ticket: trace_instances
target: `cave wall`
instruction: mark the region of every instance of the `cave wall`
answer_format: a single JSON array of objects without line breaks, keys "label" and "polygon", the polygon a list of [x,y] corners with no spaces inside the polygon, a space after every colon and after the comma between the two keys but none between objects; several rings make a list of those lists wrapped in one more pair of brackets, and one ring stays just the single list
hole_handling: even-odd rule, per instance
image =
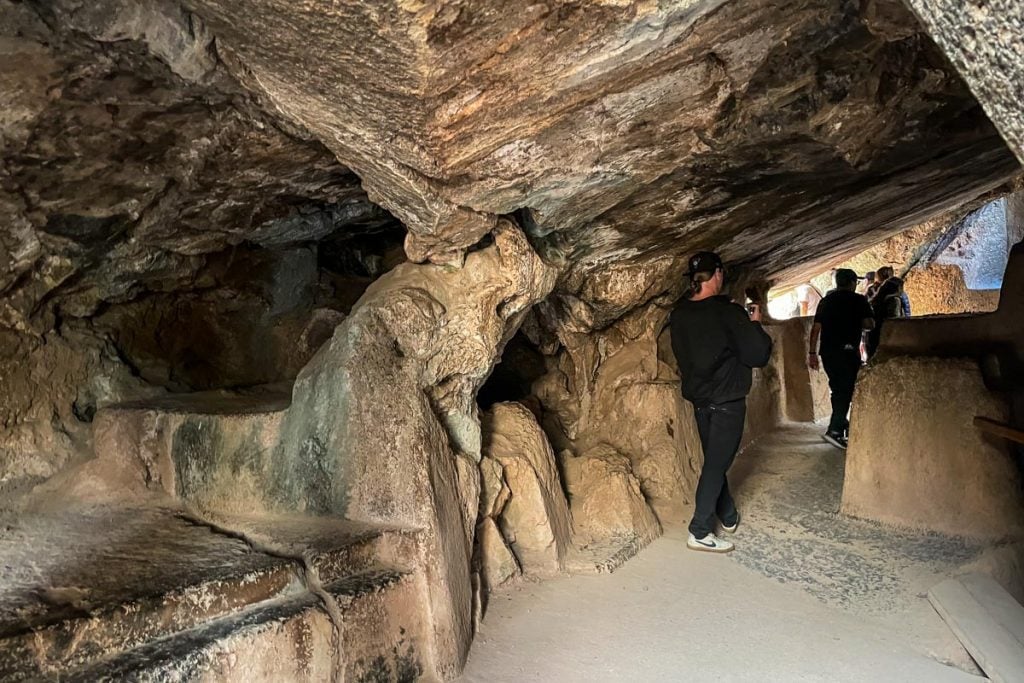
[{"label": "cave wall", "polygon": [[963,271],[959,266],[951,264],[934,264],[924,268],[919,268],[911,271],[905,281],[905,291],[910,298],[914,316],[941,315],[973,313],[985,313],[997,310],[1000,298],[1000,289],[970,290],[966,284]]},{"label": "cave wall", "polygon": [[605,330],[580,337],[577,344],[560,352],[550,373],[536,382],[534,388],[543,409],[543,422],[557,452],[581,455],[601,446],[607,446],[628,457],[645,497],[663,524],[685,521],[686,505],[692,502],[692,486],[699,472],[700,447],[691,407],[680,396],[677,374],[659,351],[658,337],[667,321],[669,308],[655,304],[639,310]]},{"label": "cave wall", "polygon": [[292,379],[374,277],[339,266],[332,253],[385,252],[381,244],[354,246],[401,226],[388,214],[368,201],[356,177],[320,145],[267,113],[225,70],[202,20],[169,1],[107,4],[7,2],[0,3],[0,45],[9,67],[0,78],[4,110],[0,118],[0,335],[0,366],[5,382],[0,481],[6,506],[61,469],[91,455],[91,416],[106,405],[176,391],[243,386]]},{"label": "cave wall", "polygon": [[[662,525],[687,523],[691,517],[694,491],[703,458],[691,404],[681,396],[678,368],[672,352],[667,324],[677,287],[601,329],[588,334],[572,333],[561,327],[561,336],[572,345],[560,348],[549,360],[549,372],[534,382],[533,388],[546,430],[561,458],[568,458],[607,448],[628,458],[632,472]],[[772,325],[766,327],[775,344],[772,359],[766,368],[754,370],[753,387],[747,401],[748,411],[742,447],[774,428],[783,417],[783,327]]]},{"label": "cave wall", "polygon": [[809,368],[807,362],[811,329],[813,325],[813,317],[801,317],[773,324],[781,340],[781,349],[776,353],[781,353],[782,376],[780,397],[782,402],[782,412],[786,420],[797,422],[812,422],[827,419],[831,414],[831,397],[827,376],[822,368],[816,371]]},{"label": "cave wall", "polygon": [[[2,166],[0,182],[0,374],[6,382],[0,493],[23,492],[51,479],[109,503],[121,481],[92,466],[134,458],[125,480],[141,498],[155,491],[189,505],[326,516],[419,529],[433,673],[449,679],[459,671],[472,634],[482,568],[473,557],[486,537],[509,575],[534,569],[513,518],[529,519],[517,502],[482,513],[485,450],[475,395],[519,325],[543,357],[544,371],[523,399],[551,439],[547,449],[525,408],[514,408],[544,452],[543,498],[557,547],[551,571],[571,566],[567,527],[591,544],[607,533],[633,533],[627,555],[651,539],[664,523],[687,521],[701,456],[691,408],[681,397],[663,326],[679,290],[683,257],[712,246],[728,259],[734,286],[789,279],[1002,186],[1020,167],[955,70],[900,4],[883,0],[538,4],[342,2],[330,6],[265,0],[131,0],[5,2],[0,7],[0,51],[17,67],[0,74]],[[160,418],[142,409],[124,436],[109,428],[110,404],[180,391],[236,389],[296,379],[290,407],[273,410],[272,428],[221,433],[217,448],[256,457],[200,477],[201,455],[223,456],[197,434],[216,419]],[[777,351],[750,395],[745,445],[785,418],[812,419],[820,414],[821,384],[793,358],[806,345],[806,327],[769,326]],[[513,496],[535,483],[506,461],[501,474]],[[184,438],[133,448],[152,427]],[[438,265],[397,265],[395,234],[412,260]],[[153,481],[146,457],[160,463],[167,480]],[[234,497],[216,495],[244,473]],[[605,495],[625,515],[606,516]]]},{"label": "cave wall", "polygon": [[460,670],[471,640],[474,596],[470,565],[480,497],[481,434],[475,395],[530,307],[550,293],[557,273],[536,255],[522,233],[512,223],[502,222],[497,229],[493,246],[471,253],[462,269],[404,264],[376,281],[332,338],[297,377],[291,404],[283,424],[268,495],[281,507],[316,514],[336,514],[352,520],[405,526],[422,530],[422,566],[427,574],[429,618],[435,673],[449,679]]},{"label": "cave wall", "polygon": [[0,360],[0,380],[4,389],[0,402],[0,510],[17,505],[31,489],[63,470],[89,457],[92,452],[92,419],[97,409],[130,396],[143,397],[158,391],[140,380],[121,362],[117,349],[88,326],[72,322],[35,338],[7,332],[2,335],[3,356]]}]

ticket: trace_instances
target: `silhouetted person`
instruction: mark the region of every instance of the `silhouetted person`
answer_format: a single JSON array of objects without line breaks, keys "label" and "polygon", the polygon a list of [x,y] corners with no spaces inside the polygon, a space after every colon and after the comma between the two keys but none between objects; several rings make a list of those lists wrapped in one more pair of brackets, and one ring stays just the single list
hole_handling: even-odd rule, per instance
[{"label": "silhouetted person", "polygon": [[729,552],[734,544],[714,534],[716,515],[724,531],[731,533],[738,528],[739,515],[728,487],[726,474],[734,459],[741,441],[746,408],[745,399],[750,389],[752,378],[751,368],[765,366],[770,358],[772,342],[760,325],[761,313],[759,304],[752,305],[750,314],[741,306],[720,295],[724,280],[724,270],[720,258],[712,252],[701,252],[690,258],[689,265],[690,290],[672,313],[670,320],[672,347],[681,373],[683,397],[693,404],[704,460],[696,491],[694,516],[690,524],[687,545],[690,549],[714,552]]},{"label": "silhouetted person", "polygon": [[831,291],[819,304],[810,333],[808,361],[809,367],[816,370],[822,365],[828,377],[831,394],[832,415],[824,439],[838,448],[845,449],[847,445],[849,424],[848,415],[857,376],[861,366],[860,343],[863,331],[873,329],[875,324],[873,311],[866,297],[855,292],[858,278],[854,270],[840,269],[835,272],[836,289]]},{"label": "silhouetted person", "polygon": [[877,293],[878,290],[885,280],[885,266],[869,274],[872,276],[872,281],[868,285],[865,292],[866,298],[871,302]]},{"label": "silhouetted person", "polygon": [[876,271],[870,271],[865,274],[863,279],[857,289],[858,292],[866,296],[876,281]]},{"label": "silhouetted person", "polygon": [[901,279],[894,277],[894,270],[887,265],[878,269],[876,277],[876,285],[873,290],[869,290],[868,299],[873,311],[874,326],[869,333],[868,342],[868,356],[872,357],[876,353],[880,343],[881,333],[885,319],[903,317],[903,303],[902,299],[903,287]]}]

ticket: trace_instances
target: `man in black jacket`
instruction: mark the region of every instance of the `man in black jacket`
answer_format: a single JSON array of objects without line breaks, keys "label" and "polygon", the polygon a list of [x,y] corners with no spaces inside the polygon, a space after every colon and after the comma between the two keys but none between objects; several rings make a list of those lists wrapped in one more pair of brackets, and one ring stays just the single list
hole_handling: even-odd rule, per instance
[{"label": "man in black jacket", "polygon": [[730,552],[734,544],[714,534],[716,515],[724,531],[731,533],[738,528],[739,515],[728,488],[726,474],[734,459],[742,437],[746,408],[745,399],[751,387],[752,368],[766,365],[770,357],[773,342],[760,325],[760,309],[756,305],[749,316],[744,309],[720,294],[724,279],[724,270],[720,258],[712,252],[700,252],[689,260],[690,290],[671,315],[670,324],[673,351],[681,373],[683,397],[693,404],[704,456],[704,461],[696,490],[694,515],[689,527],[688,548],[712,552]]},{"label": "man in black jacket", "polygon": [[819,366],[819,358],[829,379],[831,395],[832,416],[823,440],[842,450],[847,447],[849,424],[847,417],[853,397],[855,383],[861,366],[860,343],[864,332],[872,330],[875,325],[872,309],[866,297],[855,292],[858,277],[854,271],[847,269],[838,269],[835,273],[836,289],[830,292],[819,304],[810,333],[808,361],[809,368],[817,370]]}]

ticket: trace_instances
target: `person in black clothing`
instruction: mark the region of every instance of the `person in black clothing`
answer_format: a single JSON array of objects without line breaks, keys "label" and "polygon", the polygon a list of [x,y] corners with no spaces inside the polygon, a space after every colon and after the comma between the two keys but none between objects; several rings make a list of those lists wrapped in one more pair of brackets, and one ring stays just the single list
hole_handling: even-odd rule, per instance
[{"label": "person in black clothing", "polygon": [[746,409],[745,398],[751,387],[752,377],[751,368],[765,366],[771,356],[772,340],[760,326],[760,307],[754,306],[749,317],[746,310],[720,294],[724,279],[724,270],[720,258],[712,252],[700,252],[689,260],[690,290],[671,313],[670,326],[673,351],[680,369],[682,396],[693,404],[704,460],[696,491],[694,516],[689,526],[688,548],[713,552],[729,552],[734,544],[714,534],[716,515],[724,531],[731,533],[738,528],[739,515],[729,490],[726,474],[734,459],[742,437]]},{"label": "person in black clothing", "polygon": [[881,334],[884,321],[892,318],[903,317],[904,306],[903,299],[903,284],[901,279],[894,276],[893,267],[885,266],[878,269],[876,285],[873,290],[869,291],[867,297],[873,311],[874,325],[869,334],[867,347],[869,357],[874,356],[880,344]]},{"label": "person in black clothing", "polygon": [[847,445],[849,424],[847,417],[852,400],[856,379],[861,366],[860,343],[863,333],[874,328],[875,323],[873,310],[866,297],[855,292],[858,277],[854,271],[847,269],[840,269],[835,272],[836,287],[819,304],[810,333],[808,366],[816,371],[819,367],[819,358],[829,379],[831,393],[832,415],[824,439],[838,448],[845,449]]}]

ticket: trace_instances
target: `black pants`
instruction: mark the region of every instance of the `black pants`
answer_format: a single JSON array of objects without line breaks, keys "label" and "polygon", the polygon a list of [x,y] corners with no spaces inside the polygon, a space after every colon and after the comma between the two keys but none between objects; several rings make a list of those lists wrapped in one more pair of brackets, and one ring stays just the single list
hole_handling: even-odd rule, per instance
[{"label": "black pants", "polygon": [[737,523],[738,513],[728,487],[726,473],[734,461],[742,436],[746,411],[745,398],[730,402],[708,406],[695,406],[695,417],[704,455],[704,461],[696,490],[694,515],[688,530],[699,539],[714,531],[715,516],[726,526]]},{"label": "black pants", "polygon": [[849,429],[848,415],[853,396],[856,379],[861,366],[861,360],[858,352],[850,350],[839,350],[821,354],[821,362],[828,377],[831,397],[832,414],[828,429],[829,432],[842,434]]}]

